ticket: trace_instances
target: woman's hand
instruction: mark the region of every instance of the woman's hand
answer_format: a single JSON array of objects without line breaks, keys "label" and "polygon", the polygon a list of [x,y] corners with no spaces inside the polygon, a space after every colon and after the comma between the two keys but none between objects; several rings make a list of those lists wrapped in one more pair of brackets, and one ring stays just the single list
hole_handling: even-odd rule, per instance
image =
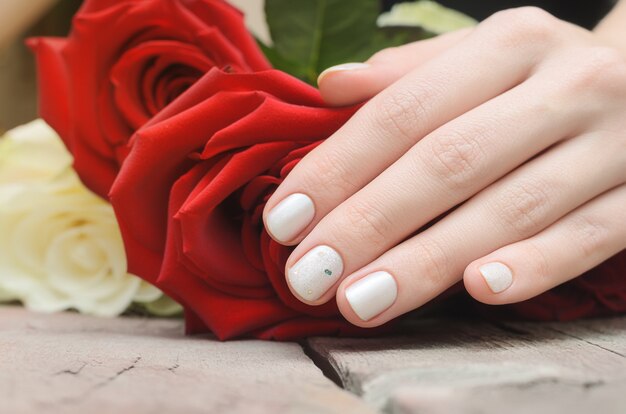
[{"label": "woman's hand", "polygon": [[[525,300],[577,276],[626,248],[626,59],[618,50],[606,45],[591,32],[559,20],[536,8],[523,8],[497,13],[473,29],[380,52],[363,65],[331,69],[321,76],[320,87],[327,100],[336,104],[352,103],[377,94],[344,127],[304,158],[283,182],[267,203],[263,217],[270,235],[281,244],[297,246],[287,262],[286,274],[292,292],[304,302],[315,306],[336,298],[341,312],[350,322],[363,327],[374,327],[422,305],[463,278],[468,292],[480,302],[502,304]],[[424,231],[417,230],[448,211],[445,216]]]}]

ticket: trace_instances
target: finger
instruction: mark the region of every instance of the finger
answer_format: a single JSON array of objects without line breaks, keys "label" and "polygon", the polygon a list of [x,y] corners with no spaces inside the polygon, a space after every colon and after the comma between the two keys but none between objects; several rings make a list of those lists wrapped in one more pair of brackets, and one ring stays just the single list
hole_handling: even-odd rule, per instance
[{"label": "finger", "polygon": [[475,299],[488,304],[503,304],[524,301],[578,276],[626,248],[626,185],[623,185],[600,196],[577,209],[533,237],[505,246],[471,263],[465,270],[464,281],[467,290]]},{"label": "finger", "polygon": [[343,106],[362,102],[372,97],[412,70],[448,49],[463,39],[472,29],[462,29],[426,40],[414,42],[401,46],[382,50],[375,54],[364,63],[348,63],[331,67],[322,72],[318,78],[319,89],[326,103],[333,106]]},{"label": "finger", "polygon": [[[342,272],[348,274],[365,265],[436,217],[475,194],[541,151],[565,137],[572,136],[591,118],[595,118],[597,110],[594,105],[575,105],[562,84],[554,82],[554,73],[549,71],[533,77],[524,83],[455,119],[425,137],[380,175],[325,216],[295,249],[287,262],[288,281],[299,297],[312,304],[323,303],[333,297],[334,291],[327,286],[333,279],[323,276],[321,285],[330,289],[314,288],[308,283],[302,285],[297,282],[310,279],[301,271],[297,276],[290,274],[299,266],[295,263],[306,255],[309,250],[319,245],[333,246],[328,256],[340,257]],[[341,273],[334,271],[334,282],[341,278]],[[310,272],[316,273],[315,267],[311,267]]]},{"label": "finger", "polygon": [[[337,290],[337,302],[342,313],[351,322],[361,326],[376,326],[424,304],[460,280],[467,264],[503,246],[531,237],[584,203],[602,193],[623,183],[626,179],[623,157],[613,156],[621,145],[618,140],[603,142],[590,135],[563,142],[509,174],[468,201],[430,228],[393,248],[346,279]],[[379,271],[388,272],[397,285],[397,297],[388,309],[382,309],[377,297],[382,290],[372,293],[365,281],[350,293],[349,285]],[[372,318],[364,322],[359,315]]]},{"label": "finger", "polygon": [[[290,245],[297,244],[315,225],[325,215],[373,179],[423,137],[450,120],[521,83],[529,74],[542,54],[549,48],[550,41],[529,43],[528,50],[521,46],[512,52],[509,44],[502,40],[494,41],[495,33],[487,26],[482,30],[476,30],[457,46],[419,67],[372,99],[343,127],[300,161],[268,200],[264,210],[264,223],[271,237],[280,243]],[[530,37],[536,24],[534,19],[531,23],[517,23],[517,32]],[[271,210],[289,196],[298,193],[305,194],[299,201],[287,200],[288,208]],[[303,210],[303,214],[283,214],[291,210]],[[525,21],[537,16],[532,12]]]}]

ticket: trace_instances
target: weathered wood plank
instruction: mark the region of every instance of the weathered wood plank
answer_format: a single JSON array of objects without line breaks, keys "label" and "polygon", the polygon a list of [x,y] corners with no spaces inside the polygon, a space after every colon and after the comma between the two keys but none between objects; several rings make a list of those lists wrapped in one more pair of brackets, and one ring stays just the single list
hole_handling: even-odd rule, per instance
[{"label": "weathered wood plank", "polygon": [[576,413],[588,412],[590,407],[602,407],[601,412],[626,413],[626,318],[557,324],[514,323],[499,324],[477,321],[438,320],[415,322],[407,329],[408,334],[401,337],[362,339],[312,338],[307,342],[320,359],[326,360],[338,375],[346,388],[358,394],[375,407],[392,413],[469,412],[475,413],[528,412],[533,409],[549,409],[553,412]]},{"label": "weathered wood plank", "polygon": [[556,332],[579,339],[593,345],[622,356],[626,359],[626,317],[620,318],[612,318],[600,320],[580,320],[575,323],[565,324],[560,324],[554,323],[550,324],[546,324],[546,327]]},{"label": "weathered wood plank", "polygon": [[184,412],[189,413],[361,413],[374,412],[352,394],[341,389],[325,377],[306,355],[298,344],[255,341],[220,342],[208,337],[184,338],[181,321],[137,318],[99,319],[72,314],[44,315],[30,313],[19,308],[0,308],[0,412],[15,413],[120,413]]},{"label": "weathered wood plank", "polygon": [[525,414],[533,413],[568,414],[586,413],[621,414],[626,413],[626,402],[624,398],[626,382],[621,381],[586,387],[579,384],[547,380],[527,383],[511,384],[503,384],[496,386],[455,389],[451,388],[433,388],[410,386],[398,388],[390,396],[387,412],[397,414],[411,414],[488,413]]}]

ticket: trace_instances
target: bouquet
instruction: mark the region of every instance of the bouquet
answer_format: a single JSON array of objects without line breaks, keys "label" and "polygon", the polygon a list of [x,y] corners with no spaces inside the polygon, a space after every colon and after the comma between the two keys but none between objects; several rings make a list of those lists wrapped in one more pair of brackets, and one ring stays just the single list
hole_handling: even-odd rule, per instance
[{"label": "bouquet", "polygon": [[[37,38],[28,43],[37,55],[41,116],[54,128],[74,157],[74,170],[89,189],[112,205],[117,219],[130,272],[160,289],[183,306],[188,333],[213,332],[220,340],[241,337],[287,340],[313,335],[370,335],[392,330],[391,324],[375,329],[360,329],[342,319],[334,302],[310,307],[292,296],[285,281],[284,266],[291,249],[273,241],[263,227],[261,216],[265,202],[300,159],[336,131],[357,111],[359,107],[328,108],[312,84],[324,68],[347,61],[361,61],[380,49],[472,24],[472,20],[427,1],[398,6],[382,17],[376,0],[351,0],[307,1],[266,0],[265,10],[273,45],[259,43],[246,31],[242,14],[222,0],[87,0],[74,19],[73,30],[67,38]],[[567,318],[626,311],[626,293],[608,264],[601,265],[585,276],[530,301],[508,308],[521,314],[539,319]],[[96,266],[90,255],[84,255],[82,266]],[[64,275],[67,267],[59,265],[58,275]],[[102,291],[96,286],[85,297]]]}]

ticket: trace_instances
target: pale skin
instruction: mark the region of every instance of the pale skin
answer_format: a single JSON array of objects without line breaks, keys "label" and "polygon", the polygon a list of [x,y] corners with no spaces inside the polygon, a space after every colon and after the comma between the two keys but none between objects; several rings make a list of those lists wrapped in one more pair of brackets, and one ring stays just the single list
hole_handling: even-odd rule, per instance
[{"label": "pale skin", "polygon": [[[594,31],[588,31],[533,8],[512,9],[497,13],[476,27],[377,53],[364,64],[329,69],[320,76],[319,87],[326,102],[340,106],[371,99],[341,129],[301,160],[270,198],[263,214],[269,234],[281,244],[296,246],[287,262],[285,273],[315,246],[329,246],[340,256],[343,265],[337,281],[315,300],[305,299],[289,280],[293,294],[309,305],[320,305],[336,298],[340,311],[349,322],[362,327],[375,327],[425,304],[462,279],[469,294],[479,301],[490,304],[506,304],[526,300],[576,277],[626,248],[626,0],[622,0]],[[271,209],[293,193],[306,194],[314,207],[311,220],[287,238],[276,237],[267,221]],[[371,289],[359,296],[360,316],[346,296],[346,288],[380,270],[391,276],[397,293],[390,299]],[[446,211],[450,213],[423,232],[417,230]],[[363,309],[371,304],[376,313],[363,319]],[[488,272],[490,262],[500,266],[499,276]]]}]

